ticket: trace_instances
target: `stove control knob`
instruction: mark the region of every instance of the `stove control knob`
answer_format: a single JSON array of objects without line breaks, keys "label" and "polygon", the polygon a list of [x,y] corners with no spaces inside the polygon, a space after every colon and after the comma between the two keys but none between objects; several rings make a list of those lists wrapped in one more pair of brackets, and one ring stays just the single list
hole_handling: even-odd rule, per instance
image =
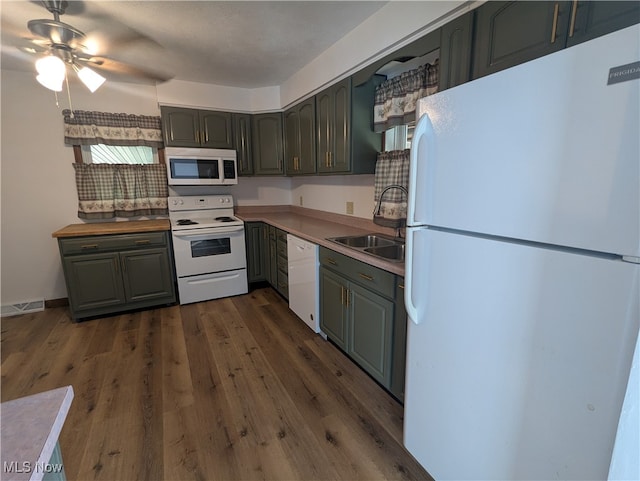
[{"label": "stove control knob", "polygon": [[179,202],[175,199],[173,199],[172,202],[173,205],[177,205],[178,203]]},{"label": "stove control knob", "polygon": [[184,200],[182,199],[180,199],[179,202],[180,205],[183,205],[184,204]]}]

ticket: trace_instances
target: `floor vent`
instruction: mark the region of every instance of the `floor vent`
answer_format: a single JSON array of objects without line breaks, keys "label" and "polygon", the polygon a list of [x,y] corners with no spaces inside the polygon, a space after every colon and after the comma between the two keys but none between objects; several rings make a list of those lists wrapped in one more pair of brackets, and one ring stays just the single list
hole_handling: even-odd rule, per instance
[{"label": "floor vent", "polygon": [[40,300],[1,306],[1,316],[10,316],[29,313],[43,311],[44,309],[44,299]]}]

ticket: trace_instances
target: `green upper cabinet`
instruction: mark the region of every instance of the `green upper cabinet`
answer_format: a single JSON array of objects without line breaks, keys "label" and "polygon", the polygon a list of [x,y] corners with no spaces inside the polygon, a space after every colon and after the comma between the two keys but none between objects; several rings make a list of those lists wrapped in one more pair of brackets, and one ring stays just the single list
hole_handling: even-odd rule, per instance
[{"label": "green upper cabinet", "polygon": [[234,149],[232,130],[231,113],[225,112],[162,106],[161,113],[164,140],[165,146],[182,147],[196,147],[230,149]]},{"label": "green upper cabinet", "polygon": [[284,175],[283,129],[282,114],[281,112],[270,113],[258,114],[252,116],[251,134],[252,138],[252,155],[254,175]]},{"label": "green upper cabinet", "polygon": [[374,173],[377,154],[381,147],[381,136],[373,131],[373,111],[375,88],[382,80],[380,76],[374,76],[359,85],[354,85],[351,78],[347,78],[333,85],[316,95],[316,155],[317,173]]},{"label": "green upper cabinet", "polygon": [[312,174],[316,173],[316,134],[315,125],[316,119],[315,102],[315,98],[312,97],[290,108],[284,112],[284,148],[286,163],[286,171],[288,175],[297,175]]},{"label": "green upper cabinet", "polygon": [[471,57],[473,34],[473,22],[476,11],[471,11],[453,20],[445,25],[440,29],[439,84],[439,91],[440,91],[468,82],[471,78]]},{"label": "green upper cabinet", "polygon": [[640,18],[640,3],[633,1],[574,1],[553,2],[545,1],[516,1],[486,2],[476,10],[473,55],[473,78],[478,78],[548,54],[572,45],[589,40],[639,22]]},{"label": "green upper cabinet", "polygon": [[577,1],[572,3],[572,7],[567,46],[574,45],[632,25],[640,22],[640,2],[636,1]]},{"label": "green upper cabinet", "polygon": [[239,176],[253,175],[251,133],[251,124],[252,114],[242,114],[234,113],[232,116],[234,139],[234,147],[237,153],[237,168]]},{"label": "green upper cabinet", "polygon": [[491,1],[484,4],[476,10],[476,23],[474,45],[473,78],[478,78],[548,54],[565,47],[567,28],[569,24],[569,12],[570,2],[522,1],[496,2]]},{"label": "green upper cabinet", "polygon": [[317,109],[317,127],[318,131],[317,142],[317,171],[323,173],[346,172],[350,171],[350,144],[349,140],[351,135],[350,127],[351,101],[351,82],[348,78],[333,85],[317,95],[316,99]]}]

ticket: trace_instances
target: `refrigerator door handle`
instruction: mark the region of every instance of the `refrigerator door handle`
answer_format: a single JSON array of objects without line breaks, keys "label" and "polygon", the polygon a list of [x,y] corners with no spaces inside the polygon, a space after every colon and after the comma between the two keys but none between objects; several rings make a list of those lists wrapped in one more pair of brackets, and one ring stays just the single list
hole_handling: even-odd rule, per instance
[{"label": "refrigerator door handle", "polygon": [[[409,175],[407,226],[413,226],[423,224],[424,220],[416,220],[416,208],[420,204],[424,204],[423,200],[417,200],[418,178],[422,184],[426,181],[427,185],[420,185],[420,188],[423,193],[431,194],[431,189],[429,176],[424,174],[420,174],[419,170],[426,169],[428,165],[420,165],[421,161],[424,164],[430,164],[434,162],[433,155],[434,151],[433,140],[433,127],[430,119],[427,113],[424,113],[418,121],[414,131],[410,152]],[[421,147],[426,147],[426,151],[421,151]],[[423,206],[423,208],[430,208],[430,206]],[[424,215],[424,211],[418,214]]]},{"label": "refrigerator door handle", "polygon": [[406,232],[405,267],[405,287],[404,292],[405,308],[408,316],[415,325],[420,324],[420,317],[418,308],[413,301],[413,292],[415,284],[415,276],[418,271],[414,269],[414,237],[416,234],[416,229],[408,228]]}]

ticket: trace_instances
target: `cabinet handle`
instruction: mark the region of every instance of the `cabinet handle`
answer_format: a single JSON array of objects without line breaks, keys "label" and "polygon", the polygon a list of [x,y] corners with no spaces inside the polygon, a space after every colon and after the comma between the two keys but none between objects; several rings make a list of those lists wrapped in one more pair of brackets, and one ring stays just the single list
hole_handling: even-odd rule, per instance
[{"label": "cabinet handle", "polygon": [[195,141],[196,143],[200,143],[200,131],[196,131]]},{"label": "cabinet handle", "polygon": [[203,131],[202,135],[203,141],[203,143],[208,143],[209,141],[208,135],[208,131]]},{"label": "cabinet handle", "polygon": [[96,249],[98,248],[98,244],[89,244],[87,245],[83,245],[82,244],[81,249]]},{"label": "cabinet handle", "polygon": [[361,273],[358,273],[360,277],[364,279],[369,281],[373,281],[374,279],[374,277]]},{"label": "cabinet handle", "polygon": [[337,265],[337,263],[334,259],[330,258],[327,258],[326,261],[331,264],[333,265]]},{"label": "cabinet handle", "polygon": [[329,154],[329,166],[330,168],[333,164],[333,155],[331,151],[327,154]]},{"label": "cabinet handle", "polygon": [[559,5],[557,2],[554,7],[554,14],[552,27],[551,40],[551,44],[555,43],[556,37],[556,32],[558,20],[559,10]]},{"label": "cabinet handle", "polygon": [[140,245],[149,244],[150,242],[151,241],[147,239],[143,239],[141,240],[137,240],[136,239],[135,244]]},{"label": "cabinet handle", "polygon": [[404,290],[405,287],[404,284],[399,284],[398,287],[399,288]]},{"label": "cabinet handle", "polygon": [[573,37],[574,33],[576,17],[578,5],[578,0],[573,0],[572,5],[572,11],[570,23],[569,37]]},{"label": "cabinet handle", "polygon": [[329,161],[329,152],[326,152],[325,155],[325,166],[328,168],[330,166]]}]

